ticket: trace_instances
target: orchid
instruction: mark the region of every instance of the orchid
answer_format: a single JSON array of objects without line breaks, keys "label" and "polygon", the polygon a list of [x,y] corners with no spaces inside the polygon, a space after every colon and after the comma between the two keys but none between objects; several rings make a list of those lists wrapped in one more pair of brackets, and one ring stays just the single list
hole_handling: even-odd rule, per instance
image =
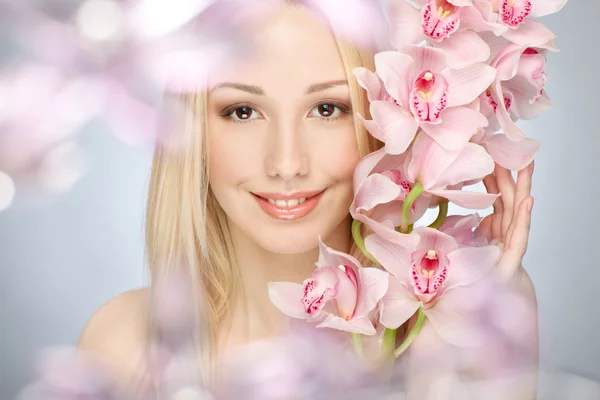
[{"label": "orchid", "polygon": [[495,70],[490,66],[480,63],[458,70],[449,68],[444,50],[422,46],[410,46],[402,52],[390,51],[378,53],[375,57],[376,70],[386,89],[396,104],[385,101],[372,101],[370,108],[371,114],[379,130],[370,134],[385,142],[386,153],[399,154],[407,149],[419,128],[437,141],[441,146],[450,151],[459,151],[479,129],[487,125],[487,121],[482,114],[468,106],[491,84],[495,77]]},{"label": "orchid", "polygon": [[[366,225],[382,237],[395,236],[394,228],[400,226],[403,204],[414,185],[407,177],[406,171],[407,161],[407,154],[391,155],[381,149],[364,158],[355,169],[354,178],[355,195],[350,210],[352,217]],[[423,216],[430,204],[431,198],[427,196],[421,196],[411,205],[408,223],[413,223]]]},{"label": "orchid", "polygon": [[502,38],[487,37],[487,39],[497,49],[491,64],[498,72],[495,82],[480,96],[483,111],[490,121],[490,132],[498,128],[502,128],[508,139],[514,141],[520,141],[526,136],[513,122],[519,119],[534,119],[551,107],[551,102],[545,90],[547,79],[544,69],[546,61],[546,51],[555,49],[550,43],[542,44],[537,48],[519,46]]},{"label": "orchid", "polygon": [[461,68],[475,62],[485,62],[489,53],[488,45],[476,34],[482,31],[491,31],[498,36],[506,31],[507,27],[499,23],[484,18],[480,11],[471,0],[417,0],[414,6],[405,0],[391,0],[388,7],[390,22],[392,44],[396,49],[401,50],[407,46],[427,40],[431,46],[447,50],[452,68]]},{"label": "orchid", "polygon": [[437,230],[425,227],[417,227],[411,235],[418,235],[419,239],[417,246],[410,248],[374,235],[368,236],[365,241],[367,250],[377,258],[391,275],[389,289],[382,301],[380,321],[389,328],[396,329],[421,307],[424,313],[441,337],[451,343],[464,346],[475,345],[482,339],[477,336],[479,332],[472,324],[477,323],[461,303],[468,294],[468,289],[463,288],[475,284],[489,272],[498,260],[501,251],[495,246],[473,247],[460,247],[455,238]]},{"label": "orchid", "polygon": [[307,320],[311,322],[318,322],[317,327],[323,327],[332,328],[358,334],[372,335],[377,332],[369,316],[387,290],[387,275],[384,271],[374,268],[363,268],[357,259],[349,255],[334,250],[325,245],[319,237],[319,260],[314,264],[318,267],[314,272],[312,278],[307,279],[301,284],[286,282],[269,282],[269,296],[274,305],[290,317]]},{"label": "orchid", "polygon": [[407,176],[410,181],[420,184],[424,193],[438,196],[449,200],[463,207],[474,209],[484,209],[492,205],[498,196],[493,194],[464,191],[465,190],[448,189],[449,186],[470,180],[481,179],[491,173],[494,168],[494,162],[484,148],[473,143],[467,143],[460,153],[447,151],[427,135],[419,134],[408,156]]},{"label": "orchid", "polygon": [[473,0],[473,4],[488,23],[499,23],[509,28],[502,33],[503,37],[516,44],[524,46],[536,46],[547,42],[549,36],[553,36],[552,32],[541,23],[530,17],[541,17],[558,12],[567,2],[567,0]]}]

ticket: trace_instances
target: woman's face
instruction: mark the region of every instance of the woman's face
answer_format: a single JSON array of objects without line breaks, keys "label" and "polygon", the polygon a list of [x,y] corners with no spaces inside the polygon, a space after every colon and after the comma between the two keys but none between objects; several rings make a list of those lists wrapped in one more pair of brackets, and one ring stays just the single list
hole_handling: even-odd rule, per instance
[{"label": "woman's face", "polygon": [[228,217],[231,229],[246,235],[265,250],[278,253],[300,253],[316,247],[318,234],[325,240],[338,229],[348,229],[342,222],[348,218],[348,210],[353,198],[352,175],[359,158],[348,84],[343,62],[333,36],[314,13],[306,9],[283,8],[270,17],[255,34],[253,57],[221,68],[211,76],[208,110],[210,184],[215,195]]}]

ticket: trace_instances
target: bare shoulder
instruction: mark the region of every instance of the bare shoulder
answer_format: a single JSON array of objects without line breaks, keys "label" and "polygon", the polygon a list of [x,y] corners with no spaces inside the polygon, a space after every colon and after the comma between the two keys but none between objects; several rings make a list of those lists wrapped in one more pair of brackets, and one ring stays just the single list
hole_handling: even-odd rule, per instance
[{"label": "bare shoulder", "polygon": [[135,379],[143,368],[146,338],[146,328],[149,300],[149,290],[146,288],[124,292],[104,304],[94,313],[85,326],[78,341],[78,349],[96,358],[110,369],[114,373],[116,378],[125,382]]}]

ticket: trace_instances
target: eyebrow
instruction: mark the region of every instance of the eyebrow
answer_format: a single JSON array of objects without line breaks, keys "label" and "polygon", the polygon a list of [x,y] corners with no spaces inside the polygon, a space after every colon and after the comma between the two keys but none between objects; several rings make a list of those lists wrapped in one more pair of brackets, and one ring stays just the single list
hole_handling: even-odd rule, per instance
[{"label": "eyebrow", "polygon": [[[231,88],[247,92],[251,94],[262,96],[266,95],[265,90],[258,86],[250,85],[232,82],[222,82],[214,87],[211,91],[214,91],[220,88]],[[310,85],[306,91],[306,95],[326,90],[333,87],[345,85],[349,85],[347,80],[331,80],[333,81],[328,81],[314,84]]]}]

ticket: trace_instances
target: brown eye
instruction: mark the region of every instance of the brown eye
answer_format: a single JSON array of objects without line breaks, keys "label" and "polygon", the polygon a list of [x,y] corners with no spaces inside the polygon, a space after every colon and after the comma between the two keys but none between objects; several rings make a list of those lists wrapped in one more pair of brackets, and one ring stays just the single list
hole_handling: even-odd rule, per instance
[{"label": "brown eye", "polygon": [[[246,106],[242,106],[231,110],[224,115],[224,117],[230,119],[235,122],[241,123],[245,122],[249,122],[253,120],[258,118],[259,114],[257,111],[250,107]],[[256,114],[253,119],[253,113]]]},{"label": "brown eye", "polygon": [[342,107],[334,104],[328,103],[323,103],[314,107],[310,114],[311,116],[325,120],[335,120],[341,116],[345,112]]},{"label": "brown eye", "polygon": [[336,107],[330,104],[322,104],[318,106],[318,108],[319,114],[325,117],[328,117],[332,115]]},{"label": "brown eye", "polygon": [[236,117],[241,120],[245,120],[249,118],[251,116],[252,110],[248,107],[243,107],[236,109],[235,112]]}]

